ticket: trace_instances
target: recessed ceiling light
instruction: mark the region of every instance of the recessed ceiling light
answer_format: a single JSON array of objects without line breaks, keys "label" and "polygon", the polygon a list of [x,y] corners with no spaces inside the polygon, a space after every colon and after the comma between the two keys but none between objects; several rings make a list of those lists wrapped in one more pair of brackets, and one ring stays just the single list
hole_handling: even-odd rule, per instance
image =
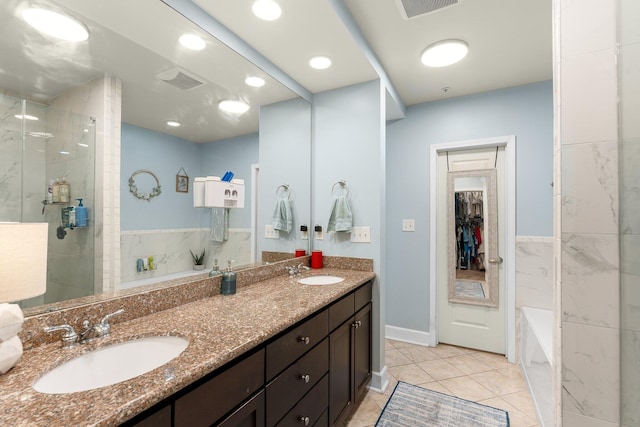
[{"label": "recessed ceiling light", "polygon": [[444,40],[433,44],[426,48],[421,55],[421,60],[424,65],[431,67],[442,67],[451,65],[463,59],[466,55],[468,51],[468,44],[461,40],[455,40]]},{"label": "recessed ceiling light", "polygon": [[249,110],[249,105],[244,102],[240,101],[232,100],[224,100],[219,103],[219,108],[224,111],[229,113],[238,114],[242,114]]},{"label": "recessed ceiling light", "polygon": [[43,33],[62,40],[75,42],[86,41],[89,37],[89,33],[87,29],[81,22],[62,14],[49,10],[38,8],[28,8],[21,13],[24,20],[37,30]]},{"label": "recessed ceiling light", "polygon": [[176,121],[167,121],[166,124],[171,127],[178,127],[182,124]]},{"label": "recessed ceiling light", "polygon": [[59,154],[65,155],[69,155],[72,154],[68,151],[61,150],[60,152],[59,150]]},{"label": "recessed ceiling light", "polygon": [[81,143],[77,143],[78,146],[85,147],[85,148],[90,146],[87,144]]},{"label": "recessed ceiling light", "polygon": [[20,119],[36,121],[40,119],[39,118],[35,116],[29,115],[16,114],[18,115],[14,115],[15,118]]},{"label": "recessed ceiling light", "polygon": [[309,65],[313,68],[315,69],[322,70],[329,68],[332,64],[332,62],[330,58],[323,56],[318,56],[313,58],[309,61]]},{"label": "recessed ceiling light", "polygon": [[250,86],[255,87],[261,87],[265,85],[265,80],[259,77],[255,76],[250,76],[245,79],[245,83]]},{"label": "recessed ceiling light", "polygon": [[275,1],[271,0],[258,0],[253,3],[252,10],[254,14],[259,18],[263,20],[272,21],[278,19],[281,15],[282,11],[279,5]]},{"label": "recessed ceiling light", "polygon": [[206,46],[205,41],[200,37],[194,34],[183,34],[179,39],[180,44],[185,47],[189,49],[198,51],[203,50]]}]

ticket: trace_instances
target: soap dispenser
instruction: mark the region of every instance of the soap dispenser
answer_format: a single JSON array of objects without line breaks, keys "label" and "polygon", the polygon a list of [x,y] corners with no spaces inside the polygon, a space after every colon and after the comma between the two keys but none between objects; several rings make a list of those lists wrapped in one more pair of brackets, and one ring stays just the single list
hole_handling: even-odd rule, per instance
[{"label": "soap dispenser", "polygon": [[220,269],[218,265],[218,260],[216,259],[214,259],[214,263],[212,269],[209,273],[209,276],[212,277],[222,275],[222,271]]},{"label": "soap dispenser", "polygon": [[221,289],[221,294],[226,295],[232,295],[236,293],[236,273],[232,271],[231,263],[232,261],[228,259],[228,263],[227,270],[222,274]]},{"label": "soap dispenser", "polygon": [[76,227],[87,227],[87,210],[85,206],[83,204],[83,200],[82,198],[78,198],[79,204],[75,209],[76,213],[75,215],[75,219]]}]

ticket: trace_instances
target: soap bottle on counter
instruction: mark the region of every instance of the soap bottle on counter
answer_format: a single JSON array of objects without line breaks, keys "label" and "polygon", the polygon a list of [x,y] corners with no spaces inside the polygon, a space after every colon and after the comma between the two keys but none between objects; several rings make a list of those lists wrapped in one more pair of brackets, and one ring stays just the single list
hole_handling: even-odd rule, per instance
[{"label": "soap bottle on counter", "polygon": [[75,209],[75,223],[76,227],[87,227],[87,210],[85,206],[83,204],[83,200],[82,198],[78,198],[79,204]]},{"label": "soap bottle on counter", "polygon": [[216,259],[214,259],[214,263],[212,269],[209,273],[209,276],[212,277],[218,276],[223,274],[218,265],[218,260]]},{"label": "soap bottle on counter", "polygon": [[226,295],[232,295],[236,293],[236,273],[232,271],[231,263],[232,261],[228,259],[228,266],[226,271],[222,274],[221,289],[221,294]]}]

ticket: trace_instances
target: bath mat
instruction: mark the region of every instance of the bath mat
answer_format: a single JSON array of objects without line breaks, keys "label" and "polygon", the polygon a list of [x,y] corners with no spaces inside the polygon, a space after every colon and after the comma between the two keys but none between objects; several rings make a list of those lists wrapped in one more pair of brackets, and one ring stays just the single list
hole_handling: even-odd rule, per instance
[{"label": "bath mat", "polygon": [[480,404],[430,390],[403,382],[398,382],[391,396],[387,402],[377,422],[376,427],[498,427],[509,427],[508,413],[503,410]]},{"label": "bath mat", "polygon": [[485,298],[484,291],[481,282],[465,281],[456,281],[455,284],[456,292],[456,296],[468,297]]}]

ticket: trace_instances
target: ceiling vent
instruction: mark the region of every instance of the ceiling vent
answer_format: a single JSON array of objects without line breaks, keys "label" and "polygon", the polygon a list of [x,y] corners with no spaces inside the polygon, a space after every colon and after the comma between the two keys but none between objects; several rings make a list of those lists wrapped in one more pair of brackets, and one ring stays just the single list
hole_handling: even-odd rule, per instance
[{"label": "ceiling vent", "polygon": [[176,67],[159,73],[156,77],[161,80],[181,90],[190,90],[203,85],[204,83],[200,78],[182,69]]},{"label": "ceiling vent", "polygon": [[447,7],[456,5],[462,2],[462,0],[399,0],[398,2],[401,9],[407,19],[433,12]]}]

